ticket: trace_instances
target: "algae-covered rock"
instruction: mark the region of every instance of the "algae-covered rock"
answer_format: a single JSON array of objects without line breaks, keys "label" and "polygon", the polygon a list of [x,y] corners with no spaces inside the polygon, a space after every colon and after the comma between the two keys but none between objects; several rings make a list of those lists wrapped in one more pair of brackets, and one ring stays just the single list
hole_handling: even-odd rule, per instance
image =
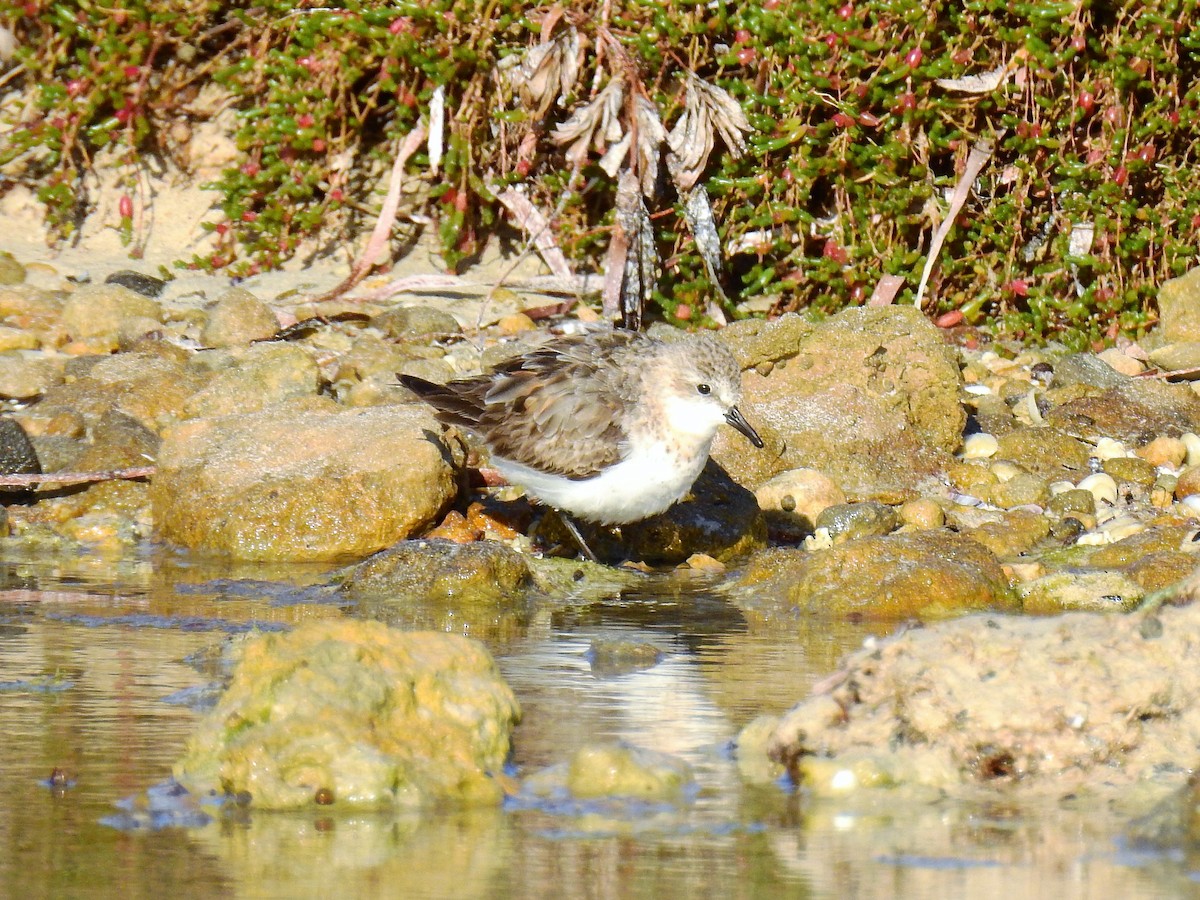
[{"label": "algae-covered rock", "polygon": [[431,522],[454,494],[455,484],[447,452],[438,439],[441,429],[430,413],[419,407],[378,407],[337,411],[278,406],[258,413],[187,421],[165,433],[151,494],[156,527],[161,538],[203,552],[240,559],[314,561],[365,556],[414,534]]},{"label": "algae-covered rock", "polygon": [[1088,464],[1090,449],[1085,443],[1056,429],[1044,427],[1031,427],[1013,430],[999,439],[996,458],[1010,460],[1023,467],[1031,473],[1046,479],[1066,479],[1077,480],[1089,471]]},{"label": "algae-covered rock", "polygon": [[739,482],[755,488],[780,471],[805,466],[820,469],[833,479],[851,500],[877,499],[889,503],[915,498],[921,486],[943,468],[960,442],[966,415],[958,398],[961,376],[954,352],[945,345],[938,330],[913,308],[849,309],[816,326],[794,315],[771,321],[738,321],[721,332],[744,369],[742,411],[759,431],[767,446],[762,451],[747,451],[735,435],[717,434],[713,455]]},{"label": "algae-covered rock", "polygon": [[981,544],[953,533],[927,531],[852,540],[829,549],[809,553],[785,548],[770,549],[752,557],[741,577],[729,586],[730,596],[751,619],[765,622],[794,620],[796,615],[850,616],[872,620],[892,620],[912,617],[935,618],[988,609],[1013,610],[1018,608],[997,558]]},{"label": "algae-covered rock", "polygon": [[1019,587],[1024,611],[1031,614],[1051,615],[1068,611],[1117,612],[1129,611],[1139,603],[1144,594],[1143,589],[1122,573],[1109,571],[1091,571],[1087,572],[1058,572],[1038,578]]},{"label": "algae-covered rock", "polygon": [[1097,395],[1080,397],[1057,406],[1046,414],[1047,423],[1065,432],[1093,443],[1105,437],[1120,441],[1130,446],[1139,446],[1161,436],[1175,437],[1200,430],[1200,399],[1187,385],[1167,384],[1151,379],[1127,379],[1125,383]]},{"label": "algae-covered rock", "polygon": [[585,745],[576,751],[567,763],[552,766],[531,775],[523,784],[523,791],[533,796],[552,797],[568,796],[577,800],[619,800],[678,802],[686,799],[695,786],[693,772],[687,762],[675,756],[622,743],[598,743]]},{"label": "algae-covered rock", "polygon": [[258,637],[243,645],[229,686],[214,709],[205,716],[174,769],[175,777],[192,792],[248,793],[255,808],[271,809],[303,808],[317,802],[376,807],[420,807],[436,803],[499,804],[503,793],[496,779],[509,752],[511,731],[521,714],[517,702],[483,645],[463,637],[433,632],[402,632],[374,622],[336,620],[304,625],[290,633]]},{"label": "algae-covered rock", "polygon": [[189,397],[204,384],[206,376],[193,370],[187,365],[185,352],[163,344],[161,352],[126,352],[107,357],[90,357],[67,369],[68,381],[50,386],[39,405],[30,410],[30,414],[46,418],[65,413],[82,417],[90,427],[95,427],[115,412],[127,415],[156,433],[183,417],[183,408]]},{"label": "algae-covered rock", "polygon": [[1037,543],[1050,534],[1050,521],[1044,516],[1031,510],[1014,509],[995,513],[990,520],[969,525],[961,520],[959,530],[962,535],[980,543],[1002,560],[1008,560],[1019,556],[1034,548]]},{"label": "algae-covered rock", "polygon": [[528,592],[533,579],[526,556],[494,540],[462,544],[446,540],[412,540],[399,543],[342,572],[341,591],[356,600],[362,613],[371,618],[402,627],[465,633],[491,640],[502,639],[518,632],[528,624],[532,608]]},{"label": "algae-covered rock", "polygon": [[872,501],[856,503],[843,503],[830,506],[821,512],[816,521],[816,527],[824,529],[835,542],[839,543],[858,538],[888,534],[899,525],[899,515],[894,509],[884,504]]}]

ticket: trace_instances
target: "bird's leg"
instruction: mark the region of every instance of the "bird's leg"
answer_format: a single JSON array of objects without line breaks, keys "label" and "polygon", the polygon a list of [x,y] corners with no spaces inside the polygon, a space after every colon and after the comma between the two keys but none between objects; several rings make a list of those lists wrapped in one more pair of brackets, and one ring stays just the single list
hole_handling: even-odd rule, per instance
[{"label": "bird's leg", "polygon": [[586,542],[575,524],[569,516],[561,510],[554,509],[561,522],[571,534],[580,549],[587,559],[594,563],[599,563],[599,561]]}]

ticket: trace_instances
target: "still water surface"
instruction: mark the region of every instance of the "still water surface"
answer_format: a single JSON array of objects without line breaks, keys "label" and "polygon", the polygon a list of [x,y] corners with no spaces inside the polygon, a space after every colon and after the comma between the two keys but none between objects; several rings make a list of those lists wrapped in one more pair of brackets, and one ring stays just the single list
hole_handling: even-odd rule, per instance
[{"label": "still water surface", "polygon": [[[299,814],[242,813],[202,827],[128,831],[101,824],[119,799],[139,794],[167,777],[199,713],[187,702],[218,677],[212,653],[229,633],[357,612],[296,588],[324,581],[322,570],[224,569],[187,564],[174,557],[151,554],[134,561],[0,564],[0,897],[412,897],[416,898],[531,897],[595,898],[654,897],[1167,897],[1200,895],[1184,863],[1124,855],[1114,840],[1125,814],[1101,804],[933,803],[911,808],[815,803],[780,783],[750,784],[741,775],[728,743],[756,714],[784,712],[878,628],[807,621],[788,634],[753,632],[734,607],[709,594],[647,596],[543,612],[489,644],[524,710],[512,761],[518,776],[564,760],[583,743],[616,739],[683,757],[695,768],[702,790],[683,808],[643,807],[616,814],[545,809],[435,811],[419,815],[349,814],[333,808]],[[605,639],[650,643],[661,652],[656,665],[612,671],[593,663],[592,648]],[[74,779],[64,790],[46,783],[56,767]]]}]

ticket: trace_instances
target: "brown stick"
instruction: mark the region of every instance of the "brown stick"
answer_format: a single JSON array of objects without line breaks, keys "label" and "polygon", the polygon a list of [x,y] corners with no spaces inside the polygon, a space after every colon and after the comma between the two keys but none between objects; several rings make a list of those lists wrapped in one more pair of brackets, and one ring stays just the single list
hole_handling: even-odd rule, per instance
[{"label": "brown stick", "polygon": [[10,475],[0,476],[0,487],[34,487],[48,483],[67,485],[116,480],[126,480],[152,477],[156,472],[156,466],[151,465],[103,472],[91,472],[81,473],[59,472]]}]

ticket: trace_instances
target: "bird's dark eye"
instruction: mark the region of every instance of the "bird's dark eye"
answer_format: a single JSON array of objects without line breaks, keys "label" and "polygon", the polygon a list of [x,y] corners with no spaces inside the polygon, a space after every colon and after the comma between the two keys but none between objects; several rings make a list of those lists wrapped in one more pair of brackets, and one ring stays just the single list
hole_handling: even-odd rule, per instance
[{"label": "bird's dark eye", "polygon": [[702,395],[709,395],[711,392],[711,388],[709,384],[705,383],[702,383],[697,386],[698,393]]}]

